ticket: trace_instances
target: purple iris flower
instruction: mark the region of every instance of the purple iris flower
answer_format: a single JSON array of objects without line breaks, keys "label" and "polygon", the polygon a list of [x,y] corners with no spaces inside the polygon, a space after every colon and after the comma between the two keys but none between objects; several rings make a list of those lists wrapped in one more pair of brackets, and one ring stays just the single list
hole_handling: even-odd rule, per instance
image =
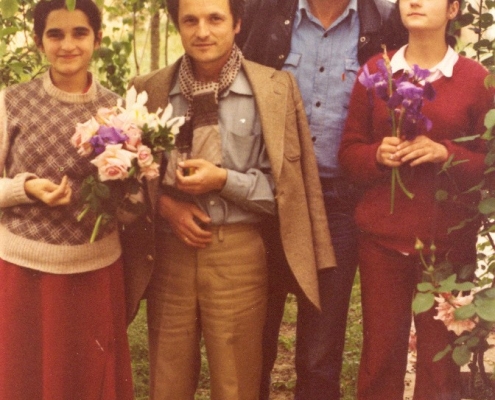
[{"label": "purple iris flower", "polygon": [[368,89],[372,89],[374,86],[374,76],[369,73],[369,69],[367,65],[366,64],[363,68],[362,73],[359,75],[358,80],[363,86]]},{"label": "purple iris flower", "polygon": [[436,93],[431,83],[426,81],[423,90],[423,97],[428,100],[431,101],[435,98]]},{"label": "purple iris flower", "polygon": [[[393,113],[394,118],[401,118],[400,134],[408,140],[412,140],[416,137],[424,130],[429,131],[432,126],[432,122],[425,116],[421,112],[424,99],[433,100],[435,96],[435,92],[430,82],[425,82],[423,86],[417,84],[421,81],[424,81],[430,75],[430,71],[426,69],[421,69],[418,65],[414,65],[411,72],[406,71],[393,79],[384,59],[379,59],[376,64],[378,72],[370,74],[368,67],[365,65],[362,73],[358,79],[370,92],[374,91],[375,95],[385,101],[389,110]],[[374,98],[370,95],[371,105]]]},{"label": "purple iris flower", "polygon": [[379,59],[376,64],[378,69],[383,77],[384,79],[388,79],[389,73],[389,69],[388,69],[384,59],[382,58],[383,59]]},{"label": "purple iris flower", "polygon": [[124,134],[122,134],[122,130],[114,127],[101,126],[98,130],[96,135],[91,138],[90,142],[94,149],[94,153],[97,155],[101,154],[105,149],[106,145],[111,144],[116,144],[123,143],[127,140],[127,136]]},{"label": "purple iris flower", "polygon": [[424,80],[430,75],[430,71],[427,69],[422,69],[416,64],[414,64],[413,67],[413,76],[416,81],[420,81]]}]

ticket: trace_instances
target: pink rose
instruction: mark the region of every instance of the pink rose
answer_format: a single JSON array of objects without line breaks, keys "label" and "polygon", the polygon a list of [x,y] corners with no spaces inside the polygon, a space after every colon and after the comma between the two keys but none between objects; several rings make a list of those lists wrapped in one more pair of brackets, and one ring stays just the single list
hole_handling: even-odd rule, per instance
[{"label": "pink rose", "polygon": [[454,313],[457,308],[472,303],[473,299],[473,295],[463,296],[460,294],[456,297],[447,292],[438,297],[434,297],[438,304],[436,308],[437,314],[434,319],[442,321],[448,329],[454,332],[459,336],[465,331],[472,331],[476,326],[476,322],[470,319],[462,320],[456,320]]},{"label": "pink rose", "polygon": [[104,125],[110,125],[110,121],[117,115],[115,109],[113,108],[99,108],[97,112],[96,117],[96,121],[101,124]]},{"label": "pink rose", "polygon": [[89,141],[95,135],[98,130],[100,126],[95,119],[96,118],[92,118],[84,123],[77,123],[75,131],[73,135],[70,140],[71,144],[78,149],[78,153],[82,156],[88,156],[93,152],[93,148]]},{"label": "pink rose", "polygon": [[129,170],[132,165],[132,161],[136,156],[136,154],[123,149],[122,148],[122,144],[118,144],[114,145],[107,145],[105,151],[103,152],[90,162],[98,168],[99,178],[100,176],[101,181],[112,180],[121,180],[126,179],[129,175]]},{"label": "pink rose", "polygon": [[159,177],[159,164],[155,162],[153,162],[150,166],[143,168],[141,168],[139,179],[145,178],[149,180]]},{"label": "pink rose", "polygon": [[142,168],[150,167],[154,160],[153,155],[150,148],[144,145],[140,145],[137,149],[137,159],[138,165]]},{"label": "pink rose", "polygon": [[123,132],[128,138],[125,143],[126,150],[127,149],[131,151],[136,151],[141,144],[142,142],[142,130],[133,124],[130,124]]}]

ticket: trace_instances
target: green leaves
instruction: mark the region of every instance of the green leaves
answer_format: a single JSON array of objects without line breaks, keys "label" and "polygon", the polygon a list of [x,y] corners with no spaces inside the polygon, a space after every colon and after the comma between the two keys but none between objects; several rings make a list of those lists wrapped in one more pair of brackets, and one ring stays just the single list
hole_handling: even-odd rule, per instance
[{"label": "green leaves", "polygon": [[491,197],[487,197],[489,198],[484,199],[479,203],[478,208],[478,209],[480,213],[485,215],[489,215],[495,212],[495,198]]},{"label": "green leaves", "polygon": [[17,0],[0,0],[0,13],[3,18],[10,18],[14,16],[18,10],[18,4]]},{"label": "green leaves", "polygon": [[412,309],[415,314],[419,314],[426,311],[430,310],[433,306],[435,302],[434,294],[430,292],[426,293],[422,293],[420,292],[415,295],[412,305]]},{"label": "green leaves", "polygon": [[476,314],[481,318],[486,321],[493,322],[495,322],[495,299],[483,299],[481,300],[475,300],[476,308]]},{"label": "green leaves", "polygon": [[467,345],[462,345],[454,348],[452,355],[453,358],[457,365],[461,366],[467,364],[470,360],[471,356],[471,352]]}]

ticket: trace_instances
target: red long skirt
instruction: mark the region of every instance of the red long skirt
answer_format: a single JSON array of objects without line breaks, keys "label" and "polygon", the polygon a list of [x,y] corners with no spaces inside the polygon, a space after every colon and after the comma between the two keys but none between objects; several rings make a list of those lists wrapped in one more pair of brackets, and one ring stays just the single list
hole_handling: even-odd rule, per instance
[{"label": "red long skirt", "polygon": [[13,265],[0,259],[0,400],[122,400],[133,399],[132,377],[129,350],[126,332],[122,262],[119,260],[110,266],[93,272],[65,275],[48,274]]}]

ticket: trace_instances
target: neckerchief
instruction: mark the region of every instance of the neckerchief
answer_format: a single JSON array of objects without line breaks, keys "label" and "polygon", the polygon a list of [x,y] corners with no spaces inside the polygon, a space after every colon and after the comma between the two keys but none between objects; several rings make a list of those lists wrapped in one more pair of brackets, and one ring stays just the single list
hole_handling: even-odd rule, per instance
[{"label": "neckerchief", "polygon": [[230,56],[221,71],[218,81],[210,82],[197,81],[194,76],[193,67],[193,60],[186,53],[180,64],[178,76],[181,92],[188,101],[188,109],[186,115],[186,125],[192,128],[192,141],[190,145],[184,145],[184,140],[179,140],[182,144],[181,149],[175,149],[171,152],[167,167],[165,183],[170,184],[175,184],[175,171],[177,167],[177,163],[184,153],[190,152],[190,158],[199,158],[204,159],[218,166],[222,166],[222,149],[218,118],[218,106],[219,96],[231,86],[241,67],[242,54],[239,48],[234,43]]}]

